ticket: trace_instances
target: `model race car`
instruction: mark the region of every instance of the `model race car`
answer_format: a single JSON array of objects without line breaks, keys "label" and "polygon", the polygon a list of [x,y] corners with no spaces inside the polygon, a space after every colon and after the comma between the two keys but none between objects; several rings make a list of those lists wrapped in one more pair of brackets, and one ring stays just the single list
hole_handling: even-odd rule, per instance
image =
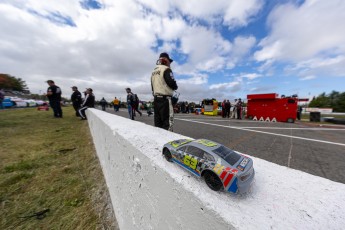
[{"label": "model race car", "polygon": [[163,155],[165,159],[171,162],[174,162],[186,169],[197,177],[204,177],[205,181],[209,188],[215,191],[223,190],[234,193],[246,193],[250,188],[254,178],[255,172],[253,166],[253,160],[247,156],[241,155],[221,144],[209,140],[203,139],[192,140],[190,139],[179,139],[168,143],[163,146]]}]

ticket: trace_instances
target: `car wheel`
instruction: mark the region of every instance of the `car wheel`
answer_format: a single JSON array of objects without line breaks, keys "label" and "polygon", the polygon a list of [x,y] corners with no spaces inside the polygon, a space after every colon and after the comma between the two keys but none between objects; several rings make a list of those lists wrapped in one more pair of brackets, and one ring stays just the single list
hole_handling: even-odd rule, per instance
[{"label": "car wheel", "polygon": [[294,123],[294,119],[292,118],[288,118],[287,121],[289,123]]},{"label": "car wheel", "polygon": [[211,172],[205,172],[204,177],[205,181],[209,188],[215,191],[219,191],[222,187],[223,185],[221,181],[217,175]]},{"label": "car wheel", "polygon": [[172,162],[172,156],[169,150],[169,149],[165,148],[163,151],[163,154],[166,160],[170,162]]}]

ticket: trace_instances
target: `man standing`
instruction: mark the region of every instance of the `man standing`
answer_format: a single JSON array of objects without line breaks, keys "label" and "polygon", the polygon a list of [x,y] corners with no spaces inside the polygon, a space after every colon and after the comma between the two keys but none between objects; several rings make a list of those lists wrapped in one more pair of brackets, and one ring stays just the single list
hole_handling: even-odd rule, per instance
[{"label": "man standing", "polygon": [[140,102],[138,97],[137,94],[133,94],[133,102],[134,106],[133,109],[134,115],[135,117],[135,112],[137,112],[141,115],[139,116],[142,116],[142,114],[139,110],[139,102]]},{"label": "man standing", "polygon": [[54,117],[57,118],[62,118],[63,116],[63,115],[61,107],[61,92],[62,94],[60,87],[56,86],[54,81],[52,80],[48,80],[47,82],[49,86],[47,90],[46,96],[48,97],[50,105],[52,108],[54,113]]},{"label": "man standing", "polygon": [[82,103],[80,110],[79,108],[79,113],[81,117],[81,120],[87,120],[85,112],[88,108],[94,108],[95,101],[95,97],[91,88],[89,88],[84,92],[85,94],[85,98],[83,104]]},{"label": "man standing", "polygon": [[222,109],[221,115],[222,113],[222,118],[225,118],[226,116],[226,100],[224,99],[221,105]]},{"label": "man standing", "polygon": [[232,115],[231,118],[236,119],[237,117],[237,99],[235,99],[234,102],[234,106],[232,111]]},{"label": "man standing", "polygon": [[76,86],[72,86],[74,87],[71,87],[73,91],[72,96],[71,94],[71,99],[73,107],[74,108],[76,112],[76,116],[79,117],[80,117],[79,110],[81,106],[82,102],[82,97],[80,92],[79,92],[77,87]]},{"label": "man standing", "polygon": [[130,88],[126,88],[127,96],[127,105],[128,109],[129,117],[131,120],[134,120],[134,97],[133,93],[132,93]]},{"label": "man standing", "polygon": [[156,66],[152,73],[151,78],[151,85],[154,98],[154,120],[155,126],[171,131],[173,131],[173,118],[174,112],[171,99],[173,95],[174,90],[178,88],[177,84],[174,78],[172,70],[170,69],[170,65],[173,61],[167,53],[161,53],[157,61]]},{"label": "man standing", "polygon": [[104,97],[103,97],[100,102],[101,108],[102,106],[102,111],[105,111],[106,109],[106,105],[108,104]]},{"label": "man standing", "polygon": [[241,98],[239,98],[237,104],[237,119],[242,119],[242,108],[243,104],[242,103]]},{"label": "man standing", "polygon": [[116,96],[114,100],[113,99],[114,111],[117,112],[119,111],[119,106],[120,102],[117,98]]},{"label": "man standing", "polygon": [[230,118],[230,114],[231,104],[229,100],[226,100],[225,105],[225,117]]}]

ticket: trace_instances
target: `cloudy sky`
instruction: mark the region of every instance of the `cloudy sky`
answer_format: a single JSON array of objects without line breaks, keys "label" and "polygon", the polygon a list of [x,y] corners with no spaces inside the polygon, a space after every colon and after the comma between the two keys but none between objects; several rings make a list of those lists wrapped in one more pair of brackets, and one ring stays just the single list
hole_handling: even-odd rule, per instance
[{"label": "cloudy sky", "polygon": [[46,92],[46,80],[52,79],[61,87],[65,96],[70,97],[72,84],[83,90],[87,87],[93,88],[97,99],[102,98],[125,97],[125,87],[130,87],[143,101],[152,99],[150,80],[151,73],[161,52],[168,52],[174,60],[172,67],[178,86],[181,100],[198,101],[204,98],[231,99],[257,93],[275,93],[287,95],[297,94],[301,97],[309,97],[334,90],[345,91],[345,0],[217,0],[86,0],[0,0],[0,72],[25,79],[32,93]]}]

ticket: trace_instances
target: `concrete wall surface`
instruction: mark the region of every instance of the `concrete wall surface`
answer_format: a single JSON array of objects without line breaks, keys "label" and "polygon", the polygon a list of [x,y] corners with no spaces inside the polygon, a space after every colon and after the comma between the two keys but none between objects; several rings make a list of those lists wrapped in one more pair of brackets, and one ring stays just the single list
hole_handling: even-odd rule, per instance
[{"label": "concrete wall surface", "polygon": [[224,192],[215,192],[208,188],[203,180],[195,177],[177,165],[166,161],[162,156],[162,146],[169,141],[186,137],[95,109],[88,109],[87,113],[89,125],[95,146],[111,197],[113,206],[120,229],[233,229],[342,229],[345,224],[345,185],[295,170],[281,166],[253,157],[256,174],[255,181],[250,192],[244,195],[235,195]]}]

